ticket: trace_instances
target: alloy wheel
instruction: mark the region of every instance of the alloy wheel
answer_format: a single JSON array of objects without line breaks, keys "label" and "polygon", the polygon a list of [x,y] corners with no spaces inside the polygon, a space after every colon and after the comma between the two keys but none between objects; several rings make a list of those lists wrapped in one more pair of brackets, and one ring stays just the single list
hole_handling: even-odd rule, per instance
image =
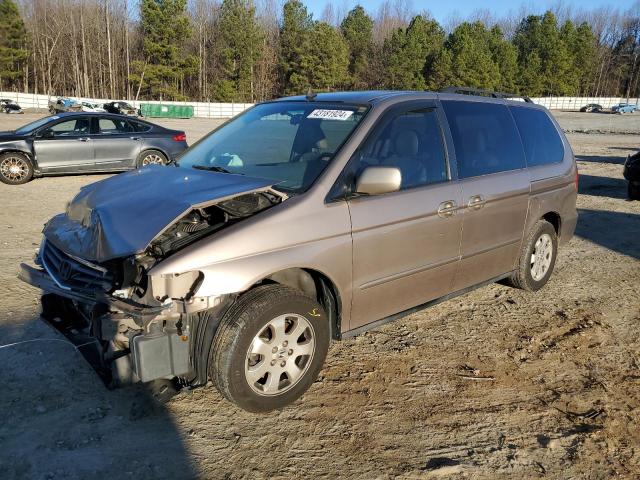
[{"label": "alloy wheel", "polygon": [[553,253],[553,243],[550,235],[544,232],[538,239],[535,244],[531,255],[530,264],[532,278],[536,281],[542,280],[548,271],[552,261]]},{"label": "alloy wheel", "polygon": [[152,153],[145,156],[142,161],[142,165],[144,166],[153,164],[157,164],[161,165],[165,164],[163,159],[160,155],[153,153]]},{"label": "alloy wheel", "polygon": [[29,172],[29,167],[23,158],[15,156],[9,156],[4,158],[0,164],[0,174],[6,179],[12,182],[19,182],[25,179]]},{"label": "alloy wheel", "polygon": [[245,366],[245,377],[252,390],[261,395],[280,395],[293,387],[303,377],[311,363],[315,349],[315,334],[312,324],[302,315],[292,313],[278,316],[267,323],[254,338],[247,352]]}]

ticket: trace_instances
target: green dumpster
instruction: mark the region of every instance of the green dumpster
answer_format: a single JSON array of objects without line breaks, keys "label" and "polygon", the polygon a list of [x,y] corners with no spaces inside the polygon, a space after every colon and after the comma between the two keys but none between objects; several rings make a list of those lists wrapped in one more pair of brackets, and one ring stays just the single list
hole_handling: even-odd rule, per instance
[{"label": "green dumpster", "polygon": [[189,105],[178,105],[156,104],[141,104],[141,112],[144,117],[159,118],[192,118],[194,115],[194,107]]}]

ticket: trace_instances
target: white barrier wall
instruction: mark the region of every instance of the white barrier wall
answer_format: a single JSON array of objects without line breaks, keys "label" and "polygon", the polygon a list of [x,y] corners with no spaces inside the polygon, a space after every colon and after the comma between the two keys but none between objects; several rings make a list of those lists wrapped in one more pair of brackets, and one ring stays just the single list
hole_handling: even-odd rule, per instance
[{"label": "white barrier wall", "polygon": [[[532,101],[538,104],[542,105],[551,110],[578,110],[583,106],[590,104],[598,104],[605,108],[610,108],[614,105],[621,103],[627,103],[627,98],[615,97],[540,97],[538,98],[531,98]],[[638,98],[629,98],[628,103],[636,104],[640,103]]]},{"label": "white barrier wall", "polygon": [[[188,105],[194,107],[194,116],[204,118],[229,118],[243,111],[254,104],[248,103],[213,103],[199,102],[141,101],[125,100],[138,109],[142,103],[161,103],[164,105]],[[0,92],[0,98],[10,99],[15,101],[24,109],[32,108],[39,109],[47,109],[49,100],[57,98],[56,96],[52,96],[20,93],[12,92]],[[112,101],[107,99],[98,99],[74,97],[70,97],[80,102],[84,101],[102,104]]]},{"label": "white barrier wall", "polygon": [[[196,102],[178,102],[138,101],[126,100],[137,109],[143,103],[161,103],[167,105],[189,105],[194,107],[194,116],[201,118],[229,118],[254,105],[249,103],[218,103]],[[583,106],[593,102],[605,108],[609,108],[615,104],[628,102],[626,98],[614,97],[541,97],[532,99],[535,103],[540,104],[551,110],[578,110]],[[48,95],[41,95],[10,92],[0,92],[0,98],[7,98],[15,101],[24,108],[47,109],[49,99]],[[102,99],[95,99],[71,97],[79,101],[86,101],[94,103],[106,103],[112,100]],[[639,98],[629,98],[629,103],[638,104]]]}]

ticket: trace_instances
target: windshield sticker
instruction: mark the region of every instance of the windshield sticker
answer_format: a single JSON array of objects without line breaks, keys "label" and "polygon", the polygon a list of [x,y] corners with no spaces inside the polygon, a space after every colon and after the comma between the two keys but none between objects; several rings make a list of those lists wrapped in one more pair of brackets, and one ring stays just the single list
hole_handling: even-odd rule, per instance
[{"label": "windshield sticker", "polygon": [[352,111],[341,110],[321,109],[315,109],[306,117],[310,119],[315,119],[338,120],[343,121],[349,119],[354,112]]}]

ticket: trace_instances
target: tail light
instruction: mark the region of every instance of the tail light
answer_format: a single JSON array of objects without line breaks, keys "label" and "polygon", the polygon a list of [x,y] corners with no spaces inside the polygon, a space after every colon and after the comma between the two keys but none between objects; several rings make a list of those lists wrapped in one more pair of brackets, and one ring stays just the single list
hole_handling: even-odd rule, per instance
[{"label": "tail light", "polygon": [[185,132],[180,132],[172,137],[173,140],[179,142],[186,141],[186,136]]}]

